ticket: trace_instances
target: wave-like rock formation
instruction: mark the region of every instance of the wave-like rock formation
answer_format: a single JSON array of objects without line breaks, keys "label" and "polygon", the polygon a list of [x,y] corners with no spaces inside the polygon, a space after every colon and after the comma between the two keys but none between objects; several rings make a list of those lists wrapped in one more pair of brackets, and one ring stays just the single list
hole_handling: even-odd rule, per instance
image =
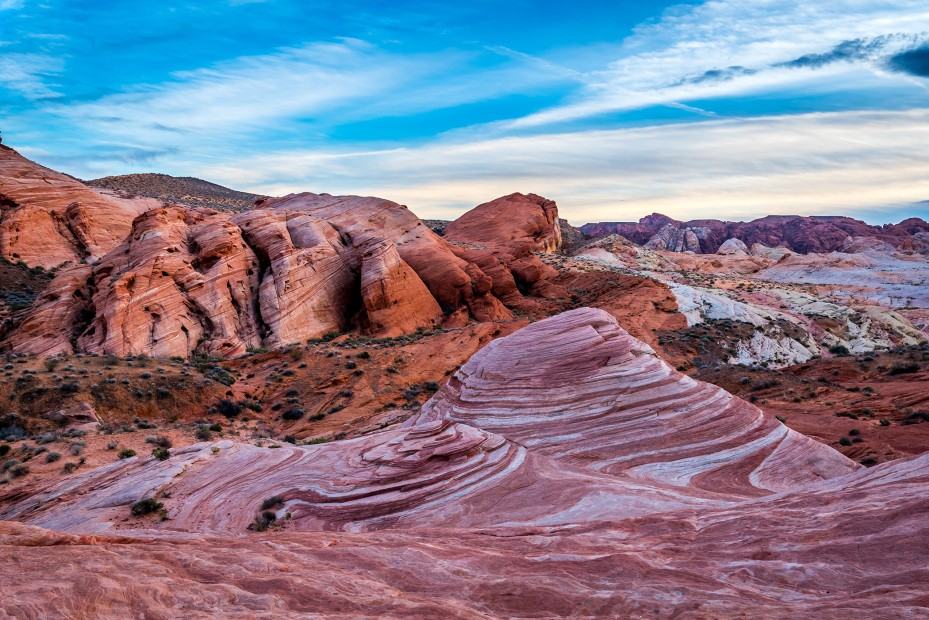
[{"label": "wave-like rock formation", "polygon": [[[827,447],[789,430],[751,405],[672,370],[603,311],[580,309],[538,322],[482,348],[405,426],[354,439],[313,446],[258,447],[226,440],[173,450],[170,459],[132,458],[75,476],[26,498],[10,498],[0,514],[0,566],[6,613],[66,615],[76,610],[99,617],[116,617],[129,606],[142,615],[352,615],[484,616],[839,617],[863,613],[873,617],[919,615],[929,595],[925,555],[929,550],[929,455],[864,469]],[[128,505],[145,496],[163,502],[167,520],[130,514]],[[246,530],[261,510],[273,512],[272,532]]]},{"label": "wave-like rock formation", "polygon": [[607,222],[586,224],[580,228],[586,234],[597,238],[617,233],[634,242],[651,248],[672,251],[692,251],[709,254],[716,253],[726,240],[736,237],[750,247],[756,243],[771,247],[783,247],[798,253],[824,253],[836,251],[855,251],[860,247],[873,247],[877,244],[885,244],[901,250],[926,252],[929,248],[923,237],[929,230],[929,223],[917,218],[912,218],[895,225],[873,226],[852,218],[840,216],[769,216],[748,222],[734,222],[714,220],[697,220],[682,222],[660,214],[652,214],[636,222]]},{"label": "wave-like rock formation", "polygon": [[120,244],[129,233],[134,217],[155,205],[154,201],[120,199],[102,195],[72,178],[39,165],[23,157],[13,150],[0,144],[0,255],[13,262],[22,261],[31,267],[53,268],[67,262],[93,262]]},{"label": "wave-like rock formation", "polygon": [[586,468],[710,492],[752,496],[849,473],[859,467],[827,447],[790,430],[755,407],[710,384],[696,381],[674,370],[649,347],[628,335],[608,313],[586,307],[547,319],[494,342],[475,354],[425,407],[418,419],[449,419],[493,431],[536,452]]},{"label": "wave-like rock formation", "polygon": [[198,351],[229,356],[242,354],[250,347],[285,345],[356,326],[377,336],[393,336],[433,324],[455,311],[482,321],[509,319],[513,315],[491,292],[491,280],[478,266],[455,255],[452,248],[403,206],[383,199],[302,194],[261,202],[256,209],[236,214],[177,206],[154,209],[137,218],[127,239],[93,265],[64,270],[50,285],[10,340],[15,351],[45,355],[76,352],[186,356]]},{"label": "wave-like rock formation", "polygon": [[280,517],[289,512],[292,529],[373,529],[435,525],[454,527],[559,524],[641,515],[716,502],[732,503],[855,472],[861,467],[827,447],[789,429],[760,410],[714,386],[687,378],[660,360],[650,348],[624,332],[608,312],[584,308],[538,322],[482,348],[403,428],[347,441],[311,447],[283,447],[273,450],[222,442],[216,455],[206,443],[178,450],[170,461],[136,460],[118,463],[44,493],[4,514],[42,527],[81,533],[106,531],[138,496],[170,495],[171,529],[233,533],[244,531],[266,497],[281,495]]}]

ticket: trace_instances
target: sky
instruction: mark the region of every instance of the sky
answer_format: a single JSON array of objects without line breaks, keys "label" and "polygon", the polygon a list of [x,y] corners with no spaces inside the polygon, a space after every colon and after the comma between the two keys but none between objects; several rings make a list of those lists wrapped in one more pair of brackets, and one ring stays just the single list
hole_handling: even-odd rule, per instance
[{"label": "sky", "polygon": [[5,143],[44,165],[86,179],[137,171],[199,177],[240,190],[272,195],[304,191],[381,196],[407,205],[421,217],[451,219],[477,204],[514,192],[535,192],[557,201],[561,214],[573,223],[634,220],[656,211],[681,219],[713,218],[743,220],[770,214],[851,215],[876,224],[929,215],[929,3],[924,0],[711,0],[707,2],[473,0],[461,3],[429,1],[203,0],[188,3],[93,0],[0,0],[0,128]]}]

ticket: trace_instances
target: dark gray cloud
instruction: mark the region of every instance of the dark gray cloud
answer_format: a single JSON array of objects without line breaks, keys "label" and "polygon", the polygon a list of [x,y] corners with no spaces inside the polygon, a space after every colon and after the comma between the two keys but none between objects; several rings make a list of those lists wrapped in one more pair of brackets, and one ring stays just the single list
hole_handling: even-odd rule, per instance
[{"label": "dark gray cloud", "polygon": [[677,86],[687,84],[696,84],[728,81],[733,79],[738,76],[751,75],[758,72],[756,70],[740,66],[732,66],[722,69],[711,69],[698,76],[685,78],[672,85]]},{"label": "dark gray cloud", "polygon": [[[926,76],[926,66],[927,32],[918,35],[895,33],[869,38],[861,38],[843,41],[826,52],[805,55],[792,60],[774,64],[773,67],[803,68],[818,68],[837,62],[852,62],[862,60],[878,60],[892,53],[888,61],[892,69]],[[903,48],[910,48],[907,52],[898,52]]]},{"label": "dark gray cloud", "polygon": [[896,40],[899,35],[886,35],[869,39],[854,39],[841,42],[830,50],[824,53],[808,54],[789,61],[774,64],[773,67],[802,68],[818,68],[837,62],[849,62],[871,58],[877,54],[890,43]]},{"label": "dark gray cloud", "polygon": [[924,44],[923,46],[893,55],[888,59],[888,63],[891,68],[896,71],[908,73],[920,77],[929,77],[929,44]]}]

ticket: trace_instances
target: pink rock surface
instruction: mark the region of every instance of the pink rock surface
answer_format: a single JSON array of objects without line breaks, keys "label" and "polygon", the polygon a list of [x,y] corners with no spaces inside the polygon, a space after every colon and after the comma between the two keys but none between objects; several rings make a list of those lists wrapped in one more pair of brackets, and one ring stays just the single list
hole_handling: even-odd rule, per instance
[{"label": "pink rock surface", "polygon": [[[929,493],[929,455],[863,469],[828,448],[783,428],[750,405],[671,370],[602,311],[581,309],[535,323],[482,349],[405,427],[329,444],[270,449],[225,441],[174,450],[170,459],[133,458],[75,476],[26,499],[7,500],[0,513],[0,569],[4,612],[10,615],[124,617],[128,611],[143,616],[297,617],[309,614],[373,617],[602,616],[827,618],[920,616],[929,604]],[[245,529],[272,494],[284,500],[273,508],[285,528],[261,534]],[[129,516],[128,504],[148,495],[163,501],[170,520]]]}]

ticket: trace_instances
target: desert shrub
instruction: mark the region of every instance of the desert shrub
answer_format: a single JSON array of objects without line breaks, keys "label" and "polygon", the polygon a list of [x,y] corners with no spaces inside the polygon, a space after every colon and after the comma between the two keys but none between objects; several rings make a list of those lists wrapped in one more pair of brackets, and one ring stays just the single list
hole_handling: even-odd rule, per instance
[{"label": "desert shrub", "polygon": [[753,392],[780,386],[781,382],[775,379],[769,379],[757,383],[751,386],[751,390]]},{"label": "desert shrub", "polygon": [[67,474],[70,474],[78,468],[78,464],[73,462],[69,462],[64,464],[62,471]]},{"label": "desert shrub", "polygon": [[829,347],[829,352],[837,356],[848,356],[850,353],[849,349],[844,345],[833,345]]},{"label": "desert shrub", "polygon": [[41,444],[45,444],[53,442],[58,440],[58,436],[56,433],[48,432],[40,435],[35,439],[36,443]]},{"label": "desert shrub", "polygon": [[843,437],[839,440],[839,444],[847,447],[852,445],[852,441],[847,437]]},{"label": "desert shrub", "polygon": [[258,515],[248,529],[261,532],[265,531],[275,522],[277,518],[275,513],[270,511],[264,511]]},{"label": "desert shrub", "polygon": [[918,424],[924,422],[929,422],[929,413],[923,412],[915,412],[909,414],[905,419],[901,421],[901,425],[909,425]]},{"label": "desert shrub", "polygon": [[228,418],[233,418],[239,415],[244,409],[243,405],[235,401],[228,399],[221,399],[217,407],[218,412]]},{"label": "desert shrub", "polygon": [[282,415],[283,420],[298,420],[302,418],[305,413],[305,410],[301,408],[293,408],[286,410]]},{"label": "desert shrub", "polygon": [[9,471],[10,476],[14,478],[24,477],[30,473],[30,470],[28,466],[24,464],[19,464],[10,468]]},{"label": "desert shrub", "polygon": [[167,460],[170,456],[170,453],[168,449],[160,446],[156,446],[152,451],[152,456],[161,461]]},{"label": "desert shrub", "polygon": [[136,451],[127,448],[120,451],[117,455],[120,460],[130,458],[136,456]]},{"label": "desert shrub", "polygon": [[326,414],[322,412],[310,416],[309,420],[313,421],[319,421],[325,418]]},{"label": "desert shrub", "polygon": [[115,440],[111,440],[113,441],[109,441],[106,445],[106,449],[109,450],[115,450],[118,446],[118,442]]},{"label": "desert shrub", "polygon": [[163,508],[163,504],[152,498],[146,498],[136,502],[131,505],[131,513],[136,516],[140,516],[156,512]]},{"label": "desert shrub", "polygon": [[370,353],[367,351],[362,351],[356,355],[357,358],[364,359],[370,359],[371,357]]},{"label": "desert shrub", "polygon": [[354,370],[353,373],[355,376],[361,376],[364,374],[364,370],[360,368],[358,368]]},{"label": "desert shrub", "polygon": [[0,444],[0,457],[4,457],[5,456],[10,452],[11,448],[9,444]]},{"label": "desert shrub", "polygon": [[222,432],[223,428],[221,423],[217,422],[215,422],[209,426],[209,430],[213,431],[214,432]]},{"label": "desert shrub", "polygon": [[336,413],[344,409],[346,407],[343,405],[335,405],[337,406],[330,407],[326,413],[330,414]]},{"label": "desert shrub", "polygon": [[61,454],[57,452],[51,451],[46,454],[44,461],[47,463],[51,463],[60,460]]},{"label": "desert shrub", "polygon": [[68,383],[64,383],[59,386],[59,390],[64,394],[73,394],[78,392],[81,390],[79,383],[69,382]]},{"label": "desert shrub", "polygon": [[862,459],[861,458],[860,464],[869,467],[877,464],[877,459],[873,457],[866,457]]},{"label": "desert shrub", "polygon": [[275,495],[264,500],[261,506],[261,510],[268,510],[274,508],[282,507],[285,501],[283,497],[279,495]]},{"label": "desert shrub", "polygon": [[4,462],[0,468],[0,473],[6,472],[22,463],[17,459],[11,459]]},{"label": "desert shrub", "polygon": [[285,393],[285,397],[295,397],[299,395],[299,391],[295,389],[290,389]]},{"label": "desert shrub", "polygon": [[880,426],[886,427],[891,425],[891,421],[889,419],[883,418],[881,418],[879,424],[880,422]]},{"label": "desert shrub", "polygon": [[241,402],[242,406],[247,409],[248,409],[257,413],[261,413],[263,410],[261,403],[251,400],[246,400]]},{"label": "desert shrub", "polygon": [[437,382],[431,381],[424,383],[423,387],[425,391],[433,393],[438,391],[440,389],[440,385]]},{"label": "desert shrub", "polygon": [[860,430],[858,429],[851,429],[848,434],[850,436],[859,436],[860,434]]},{"label": "desert shrub", "polygon": [[893,376],[903,374],[908,374],[915,373],[919,371],[919,365],[915,363],[910,363],[908,364],[896,364],[887,371],[887,376]]},{"label": "desert shrub", "polygon": [[206,427],[202,427],[197,430],[195,436],[197,440],[203,441],[207,441],[211,440],[213,436],[211,430]]},{"label": "desert shrub", "polygon": [[71,455],[76,456],[80,455],[84,451],[86,444],[84,441],[76,440],[71,442],[70,447],[70,451]]},{"label": "desert shrub", "polygon": [[353,396],[353,391],[351,390],[342,390],[340,395],[346,398],[349,398]]},{"label": "desert shrub", "polygon": [[172,448],[172,442],[168,437],[161,435],[157,436],[147,436],[145,440],[147,443],[164,448]]}]

